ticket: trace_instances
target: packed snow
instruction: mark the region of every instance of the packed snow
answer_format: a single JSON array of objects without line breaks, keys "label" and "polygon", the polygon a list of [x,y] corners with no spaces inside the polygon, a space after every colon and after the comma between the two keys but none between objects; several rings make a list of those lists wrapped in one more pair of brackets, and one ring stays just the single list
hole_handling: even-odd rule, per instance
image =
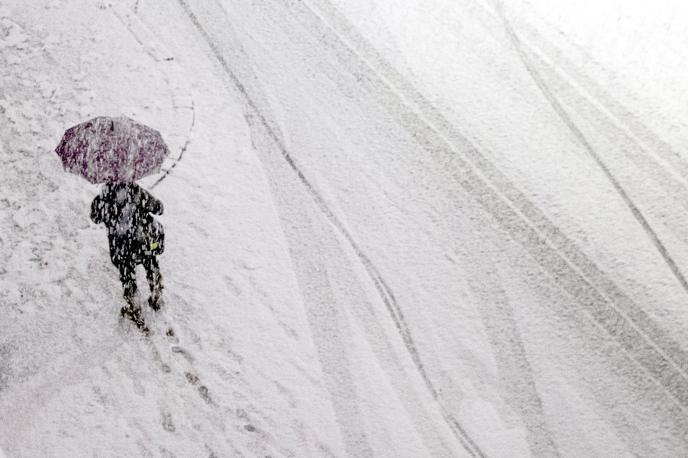
[{"label": "packed snow", "polygon": [[[0,456],[355,457],[687,456],[688,448],[688,238],[684,215],[688,207],[688,98],[685,5],[678,1],[414,0],[259,0],[102,0],[8,0],[0,3],[0,321]],[[64,170],[55,149],[66,129],[96,116],[127,116],[160,131],[171,152],[160,172],[139,182],[165,204],[166,252],[160,257],[165,303],[160,313],[144,307],[150,337],[119,316],[123,290],[109,256],[105,229],[89,221],[90,204],[101,187]],[[138,272],[139,300],[145,304],[147,289],[142,269]]]}]

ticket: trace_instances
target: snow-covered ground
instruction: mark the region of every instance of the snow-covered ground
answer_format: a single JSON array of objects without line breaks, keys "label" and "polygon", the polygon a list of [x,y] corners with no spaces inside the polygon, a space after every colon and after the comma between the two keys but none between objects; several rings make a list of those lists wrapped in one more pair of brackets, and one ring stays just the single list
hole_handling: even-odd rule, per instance
[{"label": "snow-covered ground", "polygon": [[[688,454],[688,238],[684,215],[688,207],[688,98],[685,5],[675,2],[499,0],[259,0],[8,1],[0,3],[0,286],[0,456],[354,456],[572,456],[684,456]],[[118,316],[122,289],[108,256],[105,230],[90,223],[87,209],[99,188],[63,171],[54,150],[65,128],[96,115],[128,115],[160,130],[174,153],[165,166],[169,174],[142,180],[165,203],[166,251],[161,258],[166,304],[162,313],[145,312],[156,334],[147,339]],[[179,342],[163,334],[171,322]]]}]

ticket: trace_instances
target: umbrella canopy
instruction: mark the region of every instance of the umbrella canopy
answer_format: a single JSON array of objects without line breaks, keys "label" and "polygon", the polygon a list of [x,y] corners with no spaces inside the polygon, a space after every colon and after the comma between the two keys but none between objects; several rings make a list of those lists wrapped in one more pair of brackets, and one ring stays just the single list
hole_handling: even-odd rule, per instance
[{"label": "umbrella canopy", "polygon": [[158,131],[126,117],[103,117],[95,118],[72,127],[65,132],[61,141],[55,151],[61,159],[65,170],[83,176],[92,183],[117,182],[132,182],[151,174],[159,172],[162,163],[169,150]]}]

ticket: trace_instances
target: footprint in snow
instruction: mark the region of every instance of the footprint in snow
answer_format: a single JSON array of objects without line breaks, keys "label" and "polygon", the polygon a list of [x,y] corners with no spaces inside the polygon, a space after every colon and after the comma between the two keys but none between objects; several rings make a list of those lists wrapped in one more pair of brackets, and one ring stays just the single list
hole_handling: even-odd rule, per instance
[{"label": "footprint in snow", "polygon": [[201,397],[206,403],[211,404],[212,400],[210,396],[208,388],[204,385],[199,385],[200,380],[197,375],[190,372],[186,372],[185,375],[188,382],[195,386],[198,386],[198,391]]},{"label": "footprint in snow", "polygon": [[173,432],[177,429],[173,423],[171,415],[168,411],[163,413],[163,418],[162,425],[165,430],[169,432]]},{"label": "footprint in snow", "polygon": [[194,363],[194,359],[192,355],[185,349],[184,348],[177,345],[173,345],[170,350],[174,353],[180,354],[182,356],[190,363]]}]

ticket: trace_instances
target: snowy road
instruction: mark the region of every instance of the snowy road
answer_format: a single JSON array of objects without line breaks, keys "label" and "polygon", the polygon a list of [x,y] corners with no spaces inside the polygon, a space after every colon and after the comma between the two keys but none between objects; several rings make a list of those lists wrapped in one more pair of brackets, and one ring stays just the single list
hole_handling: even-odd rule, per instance
[{"label": "snowy road", "polygon": [[[683,215],[688,206],[688,165],[680,96],[652,85],[633,86],[652,71],[631,65],[596,44],[615,35],[613,12],[628,21],[625,53],[649,59],[638,43],[668,43],[652,69],[669,84],[687,61],[669,7],[641,24],[656,33],[633,40],[632,27],[643,13],[609,0],[594,8],[608,20],[609,34],[583,46],[578,35],[589,19],[581,13],[577,30],[541,2],[459,0],[349,2],[342,0],[136,0],[121,3],[50,0],[31,10],[18,1],[0,4],[0,126],[3,192],[0,204],[0,303],[5,315],[0,323],[0,449],[11,456],[681,456],[688,453],[688,284],[688,243]],[[121,289],[107,255],[104,230],[89,223],[87,208],[98,188],[63,172],[52,150],[65,128],[96,114],[129,114],[161,131],[174,151],[168,174],[143,180],[166,205],[167,251],[161,259],[168,303],[162,316],[147,315],[160,329],[164,320],[173,323],[181,342],[171,342],[158,332],[149,342],[117,319]]]}]

